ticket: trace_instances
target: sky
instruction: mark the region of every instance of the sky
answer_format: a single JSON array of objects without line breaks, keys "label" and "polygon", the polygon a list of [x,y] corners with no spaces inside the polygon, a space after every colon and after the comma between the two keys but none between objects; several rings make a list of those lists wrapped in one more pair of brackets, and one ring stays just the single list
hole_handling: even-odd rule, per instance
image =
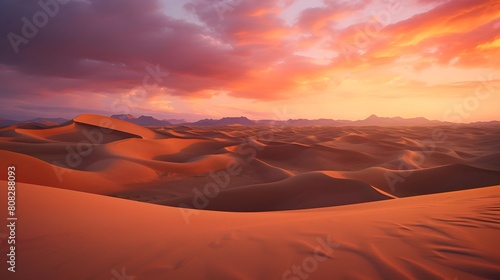
[{"label": "sky", "polygon": [[500,120],[500,1],[493,0],[204,0],[0,0],[0,118],[24,120],[36,117],[58,117],[71,118],[82,113],[149,115],[161,119],[182,119],[190,121],[206,118],[244,116],[254,119],[326,118],[359,120],[374,114],[380,116],[423,117],[436,120],[460,122]]}]

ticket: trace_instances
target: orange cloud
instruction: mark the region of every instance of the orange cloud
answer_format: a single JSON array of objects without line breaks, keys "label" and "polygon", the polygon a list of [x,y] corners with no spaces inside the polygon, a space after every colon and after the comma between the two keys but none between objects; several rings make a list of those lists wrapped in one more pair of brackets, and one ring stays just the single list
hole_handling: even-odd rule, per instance
[{"label": "orange cloud", "polygon": [[[430,62],[440,64],[448,64],[455,59],[455,66],[469,67],[483,65],[489,60],[495,60],[498,53],[498,45],[496,41],[500,32],[500,1],[466,1],[452,1],[444,3],[425,13],[416,15],[406,20],[389,25],[383,28],[379,25],[379,31],[376,27],[377,22],[369,21],[353,25],[341,31],[336,37],[337,41],[348,43],[343,45],[337,45],[338,52],[354,56],[359,55],[363,61],[368,61],[376,65],[383,63],[390,63],[402,56],[415,55],[421,56],[423,61],[417,63],[416,68],[420,69],[425,65],[431,66]],[[499,67],[498,63],[492,63],[492,67]]]}]

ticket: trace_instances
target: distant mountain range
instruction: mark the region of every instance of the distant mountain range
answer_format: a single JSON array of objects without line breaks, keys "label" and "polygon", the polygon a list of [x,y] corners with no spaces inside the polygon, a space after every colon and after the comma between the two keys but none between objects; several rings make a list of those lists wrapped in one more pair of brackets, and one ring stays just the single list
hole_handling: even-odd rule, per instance
[{"label": "distant mountain range", "polygon": [[242,125],[247,126],[258,125],[258,123],[245,117],[226,117],[218,120],[210,119],[205,119],[197,121],[197,122],[186,124],[184,125],[201,126],[215,126],[236,125]]},{"label": "distant mountain range", "polygon": [[151,116],[142,116],[138,117],[138,118],[132,115],[128,114],[126,115],[113,115],[110,117],[114,118],[119,119],[143,126],[171,126],[174,124],[166,120],[160,120],[156,119]]},{"label": "distant mountain range", "polygon": [[[193,126],[220,126],[237,125],[248,126],[269,125],[292,126],[426,126],[449,125],[453,123],[430,120],[422,117],[416,118],[388,117],[380,117],[372,115],[363,120],[353,121],[349,120],[319,119],[312,120],[306,119],[274,120],[252,120],[245,117],[226,117],[219,119],[205,119],[194,122],[187,122],[181,119],[174,119],[160,120],[150,116],[142,116],[138,117],[128,114],[122,114],[118,115],[112,115],[111,117],[143,126],[174,126],[178,125]],[[0,127],[8,126],[16,124],[29,123],[35,123],[45,125],[56,125],[71,121],[63,118],[37,118],[32,120],[22,121],[17,121],[5,119],[0,119]],[[492,121],[488,122],[476,122],[471,124],[486,125],[500,124],[500,121]]]},{"label": "distant mountain range", "polygon": [[239,125],[246,126],[269,125],[296,126],[432,126],[452,124],[435,120],[429,120],[422,117],[416,118],[388,117],[379,117],[374,114],[363,120],[352,121],[348,120],[320,119],[313,120],[305,119],[275,120],[252,120],[242,116],[240,117],[226,117],[219,119],[205,119],[194,122],[185,122],[181,120],[158,120],[152,117],[148,117],[142,116],[138,118],[131,115],[113,115],[112,117],[120,119],[144,126],[167,126],[174,125],[197,126],[218,126]]},{"label": "distant mountain range", "polygon": [[247,126],[258,125],[272,125],[270,124],[289,126],[429,126],[446,124],[444,122],[428,120],[424,118],[414,118],[406,119],[399,117],[388,118],[384,117],[379,117],[375,115],[372,115],[366,119],[354,121],[346,120],[320,119],[313,120],[305,119],[301,119],[279,120],[280,121],[272,120],[251,120],[245,117],[234,117],[230,118],[228,117],[216,120],[212,119],[206,119],[191,123],[187,123],[183,125],[202,126],[214,126],[237,125],[243,125]]}]

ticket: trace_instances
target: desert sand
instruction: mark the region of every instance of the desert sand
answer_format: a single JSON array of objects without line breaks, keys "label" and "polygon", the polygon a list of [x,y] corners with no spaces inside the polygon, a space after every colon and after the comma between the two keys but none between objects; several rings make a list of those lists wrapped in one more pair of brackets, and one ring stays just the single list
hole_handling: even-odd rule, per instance
[{"label": "desert sand", "polygon": [[[16,166],[18,217],[18,272],[9,275],[4,268],[0,273],[2,279],[120,279],[125,274],[141,279],[500,279],[500,164],[500,127],[463,125],[431,127],[322,127],[254,126],[192,127],[180,126],[147,128],[123,121],[95,115],[80,115],[71,122],[58,126],[15,125],[0,129],[0,154],[3,170],[12,165]],[[1,185],[6,185],[6,172],[0,172]],[[2,257],[7,253],[6,247],[2,246]]]}]

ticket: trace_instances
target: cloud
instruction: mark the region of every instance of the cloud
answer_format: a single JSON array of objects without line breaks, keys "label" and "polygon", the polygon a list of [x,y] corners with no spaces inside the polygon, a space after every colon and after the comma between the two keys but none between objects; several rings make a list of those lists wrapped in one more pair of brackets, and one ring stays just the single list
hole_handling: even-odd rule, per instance
[{"label": "cloud", "polygon": [[[358,63],[369,63],[374,66],[393,62],[402,56],[416,55],[422,58],[415,67],[419,70],[434,65],[450,65],[458,67],[474,67],[487,65],[498,68],[499,64],[491,60],[497,59],[498,47],[493,43],[499,38],[500,30],[499,17],[497,12],[500,8],[500,3],[496,1],[457,0],[443,3],[436,1],[439,5],[427,12],[415,15],[405,20],[389,24],[385,26],[373,20],[357,23],[339,31],[334,39],[344,44],[333,44],[336,49]],[[489,43],[489,48],[483,49],[477,47],[482,46],[487,46]]]},{"label": "cloud", "polygon": [[[28,78],[40,81],[45,89],[60,93],[62,88],[73,91],[92,90],[111,93],[140,86],[146,73],[146,65],[158,65],[172,75],[165,86],[172,87],[174,94],[195,95],[197,91],[217,84],[216,77],[230,77],[236,75],[241,67],[241,61],[232,56],[231,52],[219,46],[207,42],[207,32],[203,27],[180,20],[170,18],[159,12],[159,2],[150,0],[138,2],[131,0],[109,1],[72,1],[60,7],[60,12],[27,43],[19,45],[19,53],[15,53],[7,40],[2,40],[0,62],[4,65],[2,72],[16,72]],[[0,8],[2,16],[9,24],[1,25],[1,34],[13,32],[22,36],[22,16],[29,17],[38,7],[35,1],[31,1],[27,10],[27,3],[20,1],[3,1],[9,5]],[[34,87],[33,92],[39,92]]]},{"label": "cloud", "polygon": [[[406,2],[408,8],[383,24],[373,19],[373,12],[387,12],[387,2],[371,0],[350,1],[340,0],[326,0],[319,6],[295,5],[302,8],[294,20],[285,20],[282,13],[295,1],[285,0],[226,1],[186,0],[184,7],[191,18],[181,16],[174,18],[164,13],[164,2],[157,0],[40,0],[5,0],[0,2],[0,92],[3,100],[11,102],[22,99],[47,100],[55,96],[65,96],[61,102],[68,102],[69,97],[80,95],[116,97],[146,90],[146,104],[156,105],[168,111],[176,107],[169,103],[168,97],[190,100],[207,100],[224,96],[270,102],[281,100],[304,100],[313,95],[325,93],[342,96],[336,89],[342,82],[343,77],[352,72],[360,73],[364,76],[375,76],[380,72],[391,80],[391,66],[400,65],[400,59],[411,57],[407,64],[416,74],[436,66],[468,69],[479,68],[499,69],[499,2],[492,0],[477,1],[473,0],[415,0]],[[156,87],[145,87],[144,80],[151,74],[151,66],[163,74]],[[377,83],[376,79],[366,79],[367,83]],[[412,87],[419,88],[423,85],[415,82]],[[363,84],[367,89],[374,85]]]},{"label": "cloud", "polygon": [[[21,91],[40,94],[88,91],[114,94],[140,87],[148,65],[157,65],[168,74],[161,86],[169,90],[152,92],[152,96],[166,93],[173,95],[192,97],[210,97],[210,93],[223,89],[238,97],[262,99],[283,98],[297,83],[283,74],[307,77],[316,65],[302,60],[299,68],[271,71],[272,81],[269,75],[258,75],[280,60],[285,65],[296,66],[301,58],[294,55],[294,49],[285,39],[294,32],[293,28],[287,27],[278,16],[282,7],[279,1],[244,1],[221,21],[213,5],[205,1],[194,1],[186,7],[194,12],[206,25],[200,25],[180,19],[172,19],[161,12],[160,2],[152,0],[141,1],[127,0],[99,1],[95,0],[81,1],[76,0],[60,6],[57,14],[50,18],[46,26],[39,28],[38,33],[26,43],[19,44],[17,54],[8,40],[2,40],[0,60],[3,74],[31,80],[31,90],[29,85],[17,86],[7,82],[3,84],[2,92],[16,94]],[[0,28],[2,34],[14,33],[22,37],[23,17],[29,19],[42,8],[34,1],[3,1],[0,16],[4,19]]]}]

